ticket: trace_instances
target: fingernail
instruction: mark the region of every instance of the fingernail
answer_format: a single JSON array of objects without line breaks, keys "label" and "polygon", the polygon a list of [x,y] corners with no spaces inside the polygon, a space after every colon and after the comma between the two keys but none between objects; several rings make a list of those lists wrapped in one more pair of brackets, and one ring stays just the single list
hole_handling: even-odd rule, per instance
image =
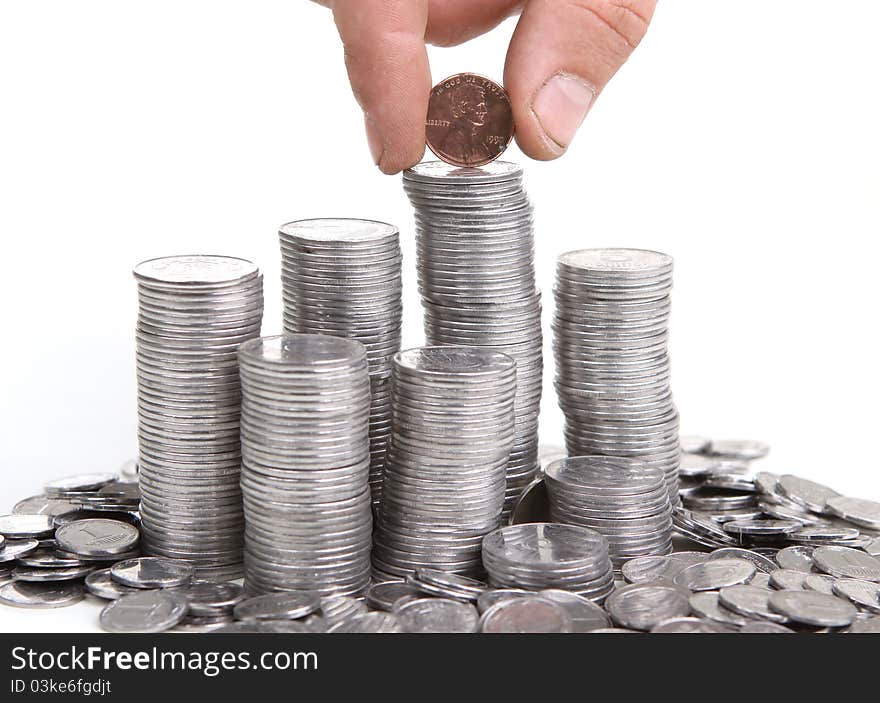
[{"label": "fingernail", "polygon": [[375,122],[371,119],[369,115],[365,115],[365,125],[368,144],[374,164],[378,166],[384,151],[384,147],[381,135]]},{"label": "fingernail", "polygon": [[585,118],[594,100],[596,92],[592,85],[578,77],[567,73],[556,73],[537,92],[532,103],[532,109],[547,138],[562,152],[569,146],[576,132]]}]

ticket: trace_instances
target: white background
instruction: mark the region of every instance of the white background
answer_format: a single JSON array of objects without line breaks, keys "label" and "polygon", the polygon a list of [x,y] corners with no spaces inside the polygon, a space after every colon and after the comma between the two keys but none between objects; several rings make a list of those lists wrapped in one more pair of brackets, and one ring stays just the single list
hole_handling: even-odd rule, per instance
[{"label": "white background", "polygon": [[[371,164],[358,109],[348,89],[340,47],[329,12],[304,0],[145,2],[44,0],[0,5],[0,230],[4,242],[0,297],[3,341],[0,358],[0,513],[50,478],[83,471],[113,469],[136,453],[133,331],[137,300],[130,270],[140,259],[176,253],[223,253],[255,259],[266,273],[265,333],[280,332],[278,224],[310,216],[357,216],[390,221],[401,226],[405,260],[405,341],[410,347],[423,342],[413,263],[413,225],[399,177],[383,177]],[[774,446],[765,468],[817,478],[853,495],[880,499],[880,467],[874,450],[880,379],[877,369],[878,237],[880,233],[880,100],[877,89],[879,4],[862,0],[740,0],[665,0],[642,47],[603,93],[568,154],[556,163],[526,163],[527,186],[535,205],[538,270],[549,322],[554,258],[563,251],[592,246],[634,246],[664,250],[677,259],[672,341],[674,388],[685,432],[767,440]],[[500,78],[512,21],[487,36],[455,49],[430,50],[435,80],[462,70]],[[0,609],[0,630],[91,628],[98,608],[91,603],[49,613]],[[561,440],[561,419],[550,384],[553,365],[548,363],[541,435],[548,444]],[[513,146],[505,158],[526,160]]]}]

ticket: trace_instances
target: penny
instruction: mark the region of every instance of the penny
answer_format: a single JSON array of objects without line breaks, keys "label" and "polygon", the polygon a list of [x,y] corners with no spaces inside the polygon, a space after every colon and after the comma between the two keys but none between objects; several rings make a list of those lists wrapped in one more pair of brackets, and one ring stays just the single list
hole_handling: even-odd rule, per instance
[{"label": "penny", "polygon": [[84,598],[83,590],[78,584],[64,583],[31,583],[19,581],[14,581],[0,587],[0,603],[16,607],[29,608],[52,608],[65,607],[76,604]]},{"label": "penny", "polygon": [[149,590],[126,595],[110,602],[102,611],[99,619],[101,627],[106,631],[122,633],[127,632],[161,632],[172,628],[182,621],[187,612],[187,602],[183,595],[167,590]]},{"label": "penny", "polygon": [[317,593],[301,591],[294,593],[274,593],[255,596],[242,601],[234,606],[234,616],[236,620],[293,620],[304,617],[319,610],[321,603],[320,597]]},{"label": "penny", "polygon": [[86,557],[107,557],[121,555],[127,553],[139,542],[139,532],[137,528],[127,523],[114,520],[100,519],[76,520],[57,528],[56,539],[61,550]]},{"label": "penny", "polygon": [[813,560],[817,568],[826,573],[839,578],[852,578],[876,582],[880,582],[880,560],[860,550],[834,546],[817,547],[813,553]]},{"label": "penny", "polygon": [[499,157],[506,149],[514,135],[514,124],[511,103],[505,90],[493,81],[473,73],[461,73],[449,77],[439,83],[432,89],[428,105],[426,124],[426,142],[431,151],[442,160],[454,165],[465,167],[484,165]]},{"label": "penny", "polygon": [[509,633],[566,633],[572,631],[571,618],[566,608],[558,602],[535,595],[499,602],[484,613],[480,622],[481,632],[490,634]]},{"label": "penny", "polygon": [[54,528],[52,516],[43,514],[13,514],[0,517],[0,534],[9,539],[20,539],[39,538],[52,535]]},{"label": "penny", "polygon": [[[629,629],[650,630],[662,621],[677,617],[684,617],[690,613],[689,594],[674,586],[643,584],[634,584],[615,591],[608,598],[605,605],[606,609],[616,624]],[[704,565],[696,565],[684,570],[682,575],[690,569],[699,568]]]},{"label": "penny", "polygon": [[161,557],[141,557],[122,561],[113,565],[110,570],[112,578],[123,585],[142,589],[169,588],[188,585],[192,579],[194,571],[191,565],[183,561],[169,559]]},{"label": "penny", "polygon": [[844,627],[853,623],[857,612],[855,606],[848,602],[832,595],[811,591],[777,591],[770,596],[769,605],[776,612],[780,613],[795,622],[816,627]]}]

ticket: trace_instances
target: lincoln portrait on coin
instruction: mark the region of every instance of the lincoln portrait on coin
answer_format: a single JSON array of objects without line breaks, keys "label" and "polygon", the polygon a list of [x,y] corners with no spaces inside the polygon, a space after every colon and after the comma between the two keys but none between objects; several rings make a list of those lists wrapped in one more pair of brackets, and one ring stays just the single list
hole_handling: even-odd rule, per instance
[{"label": "lincoln portrait on coin", "polygon": [[465,83],[451,89],[449,96],[452,120],[446,136],[438,146],[443,153],[458,155],[463,161],[477,163],[493,158],[494,154],[490,150],[481,134],[481,128],[485,125],[488,114],[484,87],[471,83]]}]

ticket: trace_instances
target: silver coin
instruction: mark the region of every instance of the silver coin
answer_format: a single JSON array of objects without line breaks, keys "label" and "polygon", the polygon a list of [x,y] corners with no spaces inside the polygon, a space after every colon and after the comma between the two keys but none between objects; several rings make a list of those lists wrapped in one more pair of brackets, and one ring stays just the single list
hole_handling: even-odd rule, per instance
[{"label": "silver coin", "polygon": [[191,634],[215,632],[232,625],[234,622],[230,616],[212,617],[202,617],[187,615],[184,619],[173,628],[170,632],[175,633],[187,633]]},{"label": "silver coin", "polygon": [[818,483],[792,475],[788,474],[780,476],[778,483],[778,487],[781,494],[798,504],[812,511],[819,513],[824,512],[827,500],[840,495],[831,488]]},{"label": "silver coin", "polygon": [[313,592],[297,592],[295,593],[274,593],[260,595],[248,598],[238,603],[234,608],[234,616],[236,620],[293,620],[301,618],[316,612],[320,609],[321,603],[320,594]]},{"label": "silver coin", "polygon": [[0,545],[0,564],[11,562],[23,556],[33,553],[40,546],[40,542],[35,539],[24,539],[22,540],[6,540],[3,545]]},{"label": "silver coin", "polygon": [[666,620],[658,624],[651,629],[651,634],[723,634],[735,632],[735,630],[718,623],[693,617],[680,617]]},{"label": "silver coin", "polygon": [[367,591],[366,596],[367,604],[371,607],[380,610],[387,611],[391,611],[397,601],[403,598],[408,598],[419,597],[419,591],[402,580],[393,580],[372,584]]},{"label": "silver coin", "polygon": [[753,519],[755,520],[736,520],[724,523],[723,527],[724,531],[741,537],[752,536],[784,536],[796,531],[802,527],[801,523],[789,520]]},{"label": "silver coin", "polygon": [[475,602],[481,593],[487,589],[487,585],[483,582],[456,574],[441,571],[434,569],[418,568],[413,576],[407,577],[407,583],[417,589],[427,594],[442,597]]},{"label": "silver coin", "polygon": [[774,558],[782,569],[793,570],[809,573],[813,571],[813,562],[812,555],[815,548],[810,546],[803,545],[796,545],[779,550]]},{"label": "silver coin", "polygon": [[794,622],[817,627],[844,627],[852,624],[856,617],[856,608],[850,603],[834,596],[812,591],[776,591],[771,596],[769,602],[771,608]]},{"label": "silver coin", "polygon": [[189,584],[193,578],[194,570],[190,564],[182,561],[159,557],[140,557],[119,562],[111,566],[111,576],[114,580],[123,585],[143,589],[180,587]]},{"label": "silver coin", "polygon": [[139,542],[140,534],[137,528],[124,522],[105,519],[85,519],[65,524],[57,528],[55,536],[59,549],[86,557],[106,557],[127,553]]},{"label": "silver coin", "polygon": [[746,583],[752,579],[756,570],[754,564],[739,558],[721,558],[707,560],[706,562],[687,567],[674,578],[673,583],[679,587],[694,591],[718,590],[722,588]]},{"label": "silver coin", "polygon": [[78,559],[68,558],[61,556],[52,548],[42,548],[23,556],[19,557],[17,561],[20,566],[34,567],[39,568],[63,568],[83,565],[84,562]]},{"label": "silver coin", "polygon": [[850,627],[844,632],[856,634],[876,634],[880,633],[880,615],[863,619],[856,619]]},{"label": "silver coin", "polygon": [[0,603],[18,608],[65,608],[80,602],[85,597],[81,585],[72,583],[29,583],[25,581],[13,581],[0,588]]},{"label": "silver coin", "polygon": [[67,500],[51,498],[45,495],[31,496],[16,503],[12,510],[13,514],[24,514],[57,515],[63,513],[68,512],[77,508],[76,504]]},{"label": "silver coin", "polygon": [[387,612],[369,612],[343,621],[332,626],[327,632],[332,633],[364,633],[375,634],[403,632],[402,626],[397,616]]},{"label": "silver coin", "polygon": [[49,582],[72,581],[82,579],[91,572],[94,567],[81,565],[77,566],[49,568],[43,567],[37,567],[19,566],[13,570],[12,577],[15,581],[36,582]]},{"label": "silver coin", "polygon": [[880,582],[880,560],[862,551],[845,547],[833,546],[822,546],[815,549],[812,556],[816,567],[826,573],[838,578],[851,578],[876,582]]},{"label": "silver coin", "polygon": [[87,592],[100,598],[107,600],[114,600],[122,596],[138,592],[140,589],[132,588],[118,583],[112,579],[109,568],[94,570],[86,576],[84,583]]},{"label": "silver coin", "polygon": [[828,512],[855,524],[869,528],[880,529],[880,503],[870,500],[840,496],[832,496],[826,500],[826,508]]},{"label": "silver coin", "polygon": [[821,574],[806,574],[803,581],[804,590],[814,591],[830,595],[834,594],[833,590],[834,578]]},{"label": "silver coin", "polygon": [[360,615],[368,613],[368,608],[365,602],[356,598],[349,596],[330,596],[322,598],[320,607],[323,619],[327,626],[331,626],[335,624]]},{"label": "silver coin", "polygon": [[741,627],[748,623],[749,619],[720,605],[718,592],[714,591],[693,592],[688,600],[692,612],[701,618],[732,627]]},{"label": "silver coin", "polygon": [[794,634],[795,631],[780,624],[768,621],[748,621],[738,632],[752,634]]},{"label": "silver coin", "polygon": [[504,601],[525,596],[533,596],[534,592],[521,589],[507,588],[501,588],[497,589],[489,589],[480,594],[477,600],[477,607],[480,614],[484,613],[497,604]]},{"label": "silver coin", "polygon": [[837,579],[832,583],[833,594],[848,600],[858,607],[873,613],[880,613],[880,584],[856,579]]},{"label": "silver coin", "polygon": [[869,554],[876,557],[880,557],[880,537],[878,537],[873,539],[871,543],[864,547],[864,550]]},{"label": "silver coin", "polygon": [[679,465],[680,476],[691,478],[703,478],[722,471],[724,466],[721,459],[701,454],[688,453],[683,449],[683,453]]},{"label": "silver coin", "polygon": [[54,531],[52,516],[43,514],[30,515],[25,513],[0,516],[0,532],[6,539],[20,539],[39,538],[52,535]]},{"label": "silver coin", "polygon": [[479,621],[479,614],[473,605],[443,598],[421,598],[403,601],[395,606],[394,611],[404,631],[412,633],[470,633],[476,631]]},{"label": "silver coin", "polygon": [[[611,626],[611,620],[603,609],[588,599],[570,592],[556,589],[546,589],[537,593],[542,598],[553,601],[565,609],[571,620],[571,632],[578,633],[584,633]],[[485,611],[481,608],[481,613]]]},{"label": "silver coin", "polygon": [[649,631],[661,622],[673,618],[687,616],[690,612],[688,593],[674,586],[646,584],[635,584],[616,590],[608,599],[605,605],[606,609],[616,624],[625,628]]},{"label": "silver coin", "polygon": [[750,461],[765,457],[770,452],[770,447],[765,443],[759,441],[749,440],[723,439],[721,440],[713,440],[711,445],[710,452],[714,455],[734,459]]},{"label": "silver coin", "polygon": [[43,488],[48,496],[55,496],[81,492],[89,492],[96,491],[108,484],[117,479],[117,475],[109,472],[100,472],[66,477],[52,481]]},{"label": "silver coin", "polygon": [[738,585],[719,589],[719,603],[724,607],[748,618],[757,618],[782,623],[786,622],[786,617],[770,608],[769,603],[772,592],[765,589],[750,585]]},{"label": "silver coin", "polygon": [[709,558],[710,560],[719,559],[728,559],[733,558],[747,561],[751,563],[759,570],[769,574],[776,570],[777,566],[773,560],[753,550],[749,550],[731,547],[724,547],[726,548],[717,549],[712,552]]},{"label": "silver coin", "polygon": [[179,588],[178,592],[184,596],[189,604],[189,616],[204,617],[215,616],[219,613],[231,613],[236,605],[244,599],[243,588],[237,583],[229,582],[192,581],[187,585]]},{"label": "silver coin", "polygon": [[181,594],[166,590],[149,590],[121,596],[107,604],[100,614],[100,625],[105,631],[121,633],[128,632],[161,632],[171,629],[182,621],[187,612],[187,602]]},{"label": "silver coin", "polygon": [[769,575],[770,581],[770,585],[777,590],[807,590],[804,582],[809,573],[799,570],[783,568],[775,571]]},{"label": "silver coin", "polygon": [[702,454],[710,450],[712,441],[708,437],[693,435],[682,435],[680,438],[681,451],[685,454]]},{"label": "silver coin", "polygon": [[480,618],[480,632],[492,634],[511,633],[563,633],[572,632],[572,621],[569,611],[561,603],[536,595],[501,601],[489,608]]}]

